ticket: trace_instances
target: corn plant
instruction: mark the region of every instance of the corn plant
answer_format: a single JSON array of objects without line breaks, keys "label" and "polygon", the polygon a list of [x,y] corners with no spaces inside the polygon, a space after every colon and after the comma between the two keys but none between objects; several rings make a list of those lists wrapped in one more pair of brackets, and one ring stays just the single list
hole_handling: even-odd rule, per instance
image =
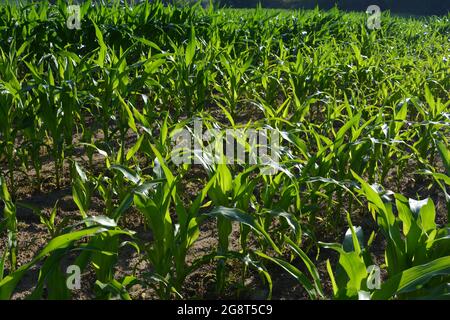
[{"label": "corn plant", "polygon": [[[423,201],[409,200],[401,195],[395,195],[398,218],[394,214],[392,205],[389,201],[389,193],[383,192],[381,197],[378,190],[355,175],[361,185],[361,193],[367,197],[372,212],[387,242],[385,253],[385,260],[388,277],[380,288],[368,288],[369,267],[373,264],[368,249],[373,239],[373,233],[369,240],[368,246],[364,246],[364,237],[361,227],[354,228],[348,216],[350,228],[346,235],[343,245],[321,243],[322,247],[334,249],[340,254],[339,262],[335,277],[328,260],[327,266],[332,282],[335,297],[342,299],[368,297],[379,299],[415,297],[442,297],[446,295],[446,288],[442,285],[448,277],[449,257],[448,228],[438,228],[435,222],[435,214],[433,202],[428,199]],[[369,295],[365,294],[370,291]]]},{"label": "corn plant", "polygon": [[17,266],[17,227],[16,206],[12,199],[7,187],[5,180],[1,175],[0,177],[0,186],[1,190],[0,197],[4,205],[3,212],[2,225],[1,231],[6,230],[7,234],[8,242],[8,250],[5,250],[2,259],[2,271],[3,273],[3,268],[6,257],[9,257],[10,268],[13,272]]},{"label": "corn plant", "polygon": [[98,217],[83,221],[89,223],[89,227],[80,228],[76,229],[77,224],[70,226],[60,235],[52,239],[48,243],[32,260],[6,275],[5,274],[0,282],[0,297],[3,299],[9,299],[14,291],[17,285],[27,271],[34,265],[40,261],[44,260],[44,264],[41,269],[37,285],[31,296],[33,299],[40,298],[43,294],[44,283],[49,292],[50,299],[63,299],[68,297],[69,293],[65,284],[66,282],[60,266],[60,261],[62,257],[67,256],[68,252],[75,250],[96,250],[96,248],[91,248],[85,245],[77,243],[78,240],[100,233],[115,235],[119,234],[130,235],[130,233],[121,230],[109,221]]}]

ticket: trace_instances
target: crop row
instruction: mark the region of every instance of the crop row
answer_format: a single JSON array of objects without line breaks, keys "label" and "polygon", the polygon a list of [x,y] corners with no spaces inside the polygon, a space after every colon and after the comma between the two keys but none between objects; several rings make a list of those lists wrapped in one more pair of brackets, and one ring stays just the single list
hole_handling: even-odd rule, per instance
[{"label": "crop row", "polygon": [[[3,203],[0,230],[5,239],[0,256],[0,299],[10,299],[24,275],[37,265],[41,268],[30,298],[70,299],[71,295],[62,266],[67,259],[82,270],[94,269],[96,298],[131,298],[129,289],[136,285],[152,288],[157,298],[183,298],[187,278],[206,265],[214,265],[215,294],[222,297],[235,281],[239,292],[246,288],[247,279],[259,276],[269,299],[278,272],[288,272],[311,299],[447,298],[450,269],[450,197],[447,190],[450,183],[450,75],[450,17],[407,19],[384,14],[381,30],[367,31],[364,14],[320,11],[240,10],[169,5],[156,1],[130,6],[119,3],[101,6],[87,1],[81,5],[81,29],[69,29],[66,22],[70,15],[65,2],[59,0],[55,6],[46,2],[0,6],[0,199]],[[174,164],[174,138],[181,129],[191,130],[199,118],[207,129],[264,130],[280,133],[279,163],[234,163],[208,161],[206,153],[191,153],[200,164]],[[46,228],[50,240],[31,261],[17,263],[20,211],[31,210]],[[24,189],[47,193],[69,186],[80,215],[77,219],[58,219],[58,202],[49,213],[25,201]],[[120,252],[130,245],[150,266],[147,273],[115,277]],[[216,248],[192,260],[190,254],[207,222],[215,220]],[[138,211],[152,240],[124,227],[125,216]],[[373,288],[371,266],[378,264],[384,272],[381,287]],[[92,199],[101,201],[101,215],[93,214]],[[381,255],[371,251],[374,241],[382,244]],[[247,155],[253,146],[247,142],[242,147]],[[334,252],[328,260],[321,258],[322,252]],[[276,174],[263,174],[268,164]],[[194,133],[193,139],[207,144]],[[197,185],[193,193],[186,186]],[[45,170],[50,162],[52,173]]]}]

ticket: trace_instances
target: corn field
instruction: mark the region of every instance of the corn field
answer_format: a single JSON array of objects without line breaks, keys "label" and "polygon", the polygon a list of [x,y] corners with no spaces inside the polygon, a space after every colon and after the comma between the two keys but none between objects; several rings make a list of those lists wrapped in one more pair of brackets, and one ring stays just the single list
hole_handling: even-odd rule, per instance
[{"label": "corn field", "polygon": [[[234,9],[154,2],[97,4],[88,0],[79,4],[79,27],[70,28],[71,10],[67,1],[21,2],[0,4],[0,299],[314,299],[450,299],[450,16],[410,18],[393,16],[383,11],[380,30],[368,30],[366,13],[312,10]],[[212,142],[194,127],[199,121],[208,132],[266,132],[264,139],[232,142],[241,147],[242,161],[232,161],[217,137]],[[269,161],[248,161],[256,144],[274,140],[270,134],[277,133],[276,149],[268,148],[276,157]],[[182,148],[187,160],[177,164],[174,157],[180,132],[188,132],[197,149]],[[74,282],[72,270],[79,271],[81,278]]]}]

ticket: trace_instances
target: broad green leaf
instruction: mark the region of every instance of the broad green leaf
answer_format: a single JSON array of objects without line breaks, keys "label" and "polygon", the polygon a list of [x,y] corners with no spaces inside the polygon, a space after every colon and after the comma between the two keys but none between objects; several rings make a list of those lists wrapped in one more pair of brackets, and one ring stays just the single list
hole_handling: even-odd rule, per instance
[{"label": "broad green leaf", "polygon": [[104,42],[103,35],[101,31],[94,21],[93,23],[95,30],[95,32],[100,48],[97,61],[97,63],[102,69],[104,66],[104,64],[107,51],[107,48]]},{"label": "broad green leaf", "polygon": [[372,300],[386,300],[392,298],[397,294],[414,290],[419,286],[424,284],[434,277],[442,275],[447,276],[450,274],[450,256],[446,256],[425,264],[413,267],[402,272],[389,279],[383,284],[380,290],[375,291],[372,295]]},{"label": "broad green leaf", "polygon": [[192,27],[190,33],[190,37],[189,42],[186,48],[186,54],[185,58],[186,60],[186,64],[189,65],[192,63],[195,54],[196,48],[196,40],[195,31],[194,27]]},{"label": "broad green leaf", "polygon": [[[66,248],[70,245],[75,241],[85,237],[94,235],[100,232],[108,231],[102,226],[97,226],[93,227],[90,227],[79,231],[75,231],[70,233],[61,235],[51,240],[48,243],[40,253],[33,258],[29,263],[23,265],[14,272],[6,276],[0,283],[0,299],[9,299],[11,296],[17,284],[21,279],[27,270],[36,263],[47,255],[54,251],[58,249],[62,249]],[[119,233],[127,234],[125,232],[121,231]]]},{"label": "broad green leaf", "polygon": [[273,241],[270,236],[258,222],[250,215],[236,208],[228,208],[219,206],[215,208],[205,215],[213,217],[224,217],[227,219],[241,223],[246,225],[250,227],[255,231],[263,236],[277,253],[281,254],[281,251]]},{"label": "broad green leaf", "polygon": [[141,135],[137,141],[132,148],[130,148],[126,155],[126,160],[128,161],[138,152],[145,137],[145,135]]},{"label": "broad green leaf", "polygon": [[139,176],[130,169],[127,167],[120,165],[113,165],[109,168],[112,170],[116,170],[122,173],[125,178],[126,178],[135,184],[139,184],[140,180]]}]

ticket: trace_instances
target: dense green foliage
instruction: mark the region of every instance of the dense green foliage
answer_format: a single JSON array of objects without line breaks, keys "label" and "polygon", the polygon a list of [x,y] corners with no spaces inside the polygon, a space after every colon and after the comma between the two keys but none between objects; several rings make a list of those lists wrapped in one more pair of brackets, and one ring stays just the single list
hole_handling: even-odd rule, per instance
[{"label": "dense green foliage", "polygon": [[[94,6],[87,2],[81,6],[81,30],[69,30],[65,24],[69,14],[63,1],[53,6],[44,1],[31,6],[0,5],[0,197],[2,201],[0,227],[6,245],[0,248],[0,298],[9,299],[25,273],[37,263],[41,270],[31,298],[70,298],[71,294],[66,286],[62,260],[71,259],[83,270],[94,268],[97,298],[131,298],[127,291],[134,284],[153,287],[158,298],[182,298],[187,277],[207,263],[215,266],[216,295],[221,296],[230,286],[230,272],[239,272],[236,297],[245,287],[246,279],[259,274],[269,299],[276,274],[283,269],[301,284],[310,299],[371,297],[375,299],[448,298],[450,277],[450,195],[450,140],[450,24],[449,17],[410,19],[383,16],[382,30],[367,30],[365,14],[350,14],[337,11],[217,10],[212,8],[165,6],[159,1],[132,6]],[[171,160],[172,137],[180,128],[192,126],[192,120],[200,117],[207,128],[270,128],[282,134],[281,160],[276,175],[263,175],[260,165],[234,164],[174,165]],[[37,191],[49,178],[42,175],[43,157],[51,158],[55,174],[50,178],[56,188],[64,187],[64,177],[70,177],[73,200],[79,209],[79,220],[56,223],[57,205],[49,215],[32,206],[52,239],[30,262],[17,265],[18,209],[29,206],[22,198],[17,177],[23,172],[33,172],[26,183]],[[119,253],[125,245],[133,245],[151,267],[145,275],[115,276]],[[217,248],[189,262],[187,258],[207,221],[217,221]],[[384,278],[380,289],[368,288],[369,268],[374,263],[371,245],[376,237],[382,245]],[[124,228],[121,221],[133,210],[140,212],[151,240]],[[318,272],[322,252],[339,253],[338,259],[326,261],[329,278]],[[91,216],[92,197],[102,199],[102,216]],[[185,186],[192,180],[201,182],[192,196]],[[238,249],[231,245],[234,225],[238,225]],[[324,283],[331,281],[333,292],[324,291]],[[353,228],[352,223],[363,224],[364,228]]]},{"label": "dense green foliage", "polygon": [[361,11],[365,11],[368,6],[373,5],[377,5],[384,11],[388,10],[392,13],[396,13],[422,15],[446,15],[450,9],[450,2],[447,0],[430,0],[426,1],[416,0],[357,0],[353,1],[345,0],[218,0],[222,5],[236,7],[241,7],[245,8],[254,7],[259,3],[266,8],[294,8],[313,9],[317,6],[321,9],[330,9],[336,6],[342,10]]}]

